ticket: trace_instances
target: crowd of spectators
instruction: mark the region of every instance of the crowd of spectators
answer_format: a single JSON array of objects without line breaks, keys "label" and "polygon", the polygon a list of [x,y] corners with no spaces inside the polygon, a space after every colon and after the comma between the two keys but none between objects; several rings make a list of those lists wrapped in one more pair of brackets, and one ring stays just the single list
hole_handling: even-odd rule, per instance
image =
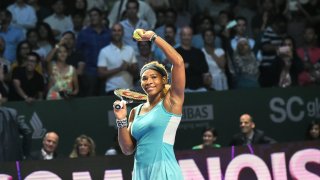
[{"label": "crowd of spectators", "polygon": [[72,1],[58,0],[43,1],[33,0],[9,0],[1,2],[0,19],[0,87],[2,100],[23,100],[27,102],[44,99],[48,100],[75,97],[110,95],[115,88],[132,88],[139,89],[138,68],[147,62],[156,59],[170,69],[170,65],[161,50],[145,42],[137,42],[133,40],[132,33],[137,28],[152,29],[177,49],[184,58],[187,78],[186,92],[218,91],[231,89],[248,88],[305,86],[316,85],[320,83],[320,53],[319,38],[320,6],[318,1],[261,0],[257,1],[247,0],[192,0],[186,1],[178,0],[174,1],[168,0],[157,1],[149,0],[114,0],[110,1],[98,0],[76,0]]}]

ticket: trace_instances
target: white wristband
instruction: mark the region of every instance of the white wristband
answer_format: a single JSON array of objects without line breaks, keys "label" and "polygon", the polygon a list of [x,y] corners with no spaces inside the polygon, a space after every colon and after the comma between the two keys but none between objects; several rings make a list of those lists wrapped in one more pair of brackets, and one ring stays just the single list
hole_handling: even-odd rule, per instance
[{"label": "white wristband", "polygon": [[123,119],[122,120],[116,119],[116,123],[118,128],[124,128],[128,127],[128,125],[127,118]]}]

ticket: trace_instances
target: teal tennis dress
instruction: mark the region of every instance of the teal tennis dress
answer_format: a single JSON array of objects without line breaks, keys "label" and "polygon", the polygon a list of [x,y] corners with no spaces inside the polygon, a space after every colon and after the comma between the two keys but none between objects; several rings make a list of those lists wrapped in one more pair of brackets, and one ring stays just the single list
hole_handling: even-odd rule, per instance
[{"label": "teal tennis dress", "polygon": [[173,147],[175,139],[176,131],[181,120],[181,115],[177,115],[167,112],[163,105],[163,101],[160,101],[154,108],[147,113],[142,115],[139,115],[142,105],[138,106],[133,123],[131,128],[131,132],[132,136],[136,139],[137,143],[134,164],[134,168],[132,178],[134,180],[179,180],[183,179],[181,171],[174,154]]}]

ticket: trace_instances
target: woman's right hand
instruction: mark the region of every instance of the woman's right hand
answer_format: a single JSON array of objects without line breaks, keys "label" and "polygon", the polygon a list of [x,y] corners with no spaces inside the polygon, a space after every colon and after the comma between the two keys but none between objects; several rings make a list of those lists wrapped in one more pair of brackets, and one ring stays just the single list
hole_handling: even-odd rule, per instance
[{"label": "woman's right hand", "polygon": [[[126,103],[123,101],[116,100],[113,104],[113,108],[116,119],[120,119],[118,120],[125,119],[127,116],[127,112]],[[118,109],[114,107],[117,105],[119,105],[123,108]]]}]

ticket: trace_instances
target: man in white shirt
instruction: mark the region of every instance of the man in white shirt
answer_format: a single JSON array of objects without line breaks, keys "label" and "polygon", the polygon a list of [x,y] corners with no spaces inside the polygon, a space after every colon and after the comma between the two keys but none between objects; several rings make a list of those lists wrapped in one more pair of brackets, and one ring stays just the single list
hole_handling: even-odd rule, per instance
[{"label": "man in white shirt", "polygon": [[101,50],[98,57],[98,73],[101,78],[106,79],[105,88],[105,93],[108,95],[112,95],[114,90],[118,88],[133,88],[134,84],[133,85],[134,76],[138,75],[138,67],[136,58],[135,53],[133,48],[127,45],[123,44],[122,40],[124,32],[121,24],[115,24],[112,28],[112,38],[111,43],[102,49]]}]

